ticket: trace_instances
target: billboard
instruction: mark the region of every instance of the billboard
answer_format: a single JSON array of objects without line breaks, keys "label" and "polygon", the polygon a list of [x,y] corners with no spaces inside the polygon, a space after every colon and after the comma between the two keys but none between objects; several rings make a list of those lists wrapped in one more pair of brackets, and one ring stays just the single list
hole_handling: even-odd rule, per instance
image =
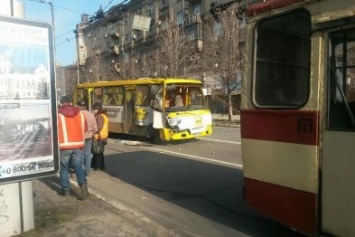
[{"label": "billboard", "polygon": [[133,19],[133,21],[132,28],[138,30],[149,31],[149,30],[151,19],[150,17],[147,17],[139,15],[135,15]]},{"label": "billboard", "polygon": [[21,181],[58,173],[59,167],[57,129],[57,117],[56,94],[53,54],[53,45],[52,30],[51,25],[8,17],[0,17],[0,183]]}]

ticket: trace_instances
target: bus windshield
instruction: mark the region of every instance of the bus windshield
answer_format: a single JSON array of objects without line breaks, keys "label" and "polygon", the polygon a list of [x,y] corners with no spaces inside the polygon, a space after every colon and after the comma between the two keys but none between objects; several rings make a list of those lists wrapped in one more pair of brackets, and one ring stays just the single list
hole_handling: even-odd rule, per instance
[{"label": "bus windshield", "polygon": [[170,84],[166,86],[165,101],[165,111],[176,111],[189,110],[200,109],[205,108],[205,102],[201,85],[177,84]]}]

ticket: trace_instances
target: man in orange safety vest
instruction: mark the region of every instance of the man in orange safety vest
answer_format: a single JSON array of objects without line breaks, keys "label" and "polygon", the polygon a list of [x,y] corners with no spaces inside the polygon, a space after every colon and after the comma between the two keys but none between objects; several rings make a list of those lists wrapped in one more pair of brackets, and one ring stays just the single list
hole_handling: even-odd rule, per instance
[{"label": "man in orange safety vest", "polygon": [[70,96],[61,96],[60,101],[61,105],[58,109],[58,133],[60,152],[60,181],[61,189],[57,194],[64,196],[68,196],[70,187],[69,176],[69,166],[75,170],[77,181],[81,189],[81,195],[77,198],[80,200],[85,200],[89,195],[85,173],[83,167],[83,148],[85,143],[85,139],[84,135],[86,131],[87,127],[84,115],[81,113],[79,108],[72,106],[72,101]]}]

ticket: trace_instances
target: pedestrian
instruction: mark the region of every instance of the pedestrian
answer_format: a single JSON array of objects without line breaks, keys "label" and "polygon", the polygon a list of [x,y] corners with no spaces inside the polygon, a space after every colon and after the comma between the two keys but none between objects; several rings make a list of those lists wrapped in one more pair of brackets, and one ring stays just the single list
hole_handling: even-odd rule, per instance
[{"label": "pedestrian", "polygon": [[87,130],[85,133],[85,144],[83,152],[84,157],[83,161],[84,169],[86,176],[90,176],[91,172],[91,164],[93,155],[91,151],[92,145],[92,139],[94,134],[98,131],[96,118],[95,117],[92,113],[87,110],[87,102],[84,100],[80,100],[77,104],[81,111],[84,115],[87,123]]},{"label": "pedestrian", "polygon": [[[107,143],[108,133],[108,118],[106,113],[107,112],[102,109],[102,104],[97,102],[93,104],[92,109],[96,119],[98,128],[98,132],[94,135],[94,139],[100,139],[104,141],[104,145],[108,144]],[[102,152],[102,153],[93,155],[92,166],[95,172],[100,169],[100,170],[104,170],[105,168],[104,153]]]},{"label": "pedestrian", "polygon": [[60,181],[61,189],[57,194],[68,197],[70,188],[69,175],[69,167],[73,168],[76,174],[77,180],[81,190],[81,195],[77,198],[80,200],[85,200],[89,195],[85,173],[83,169],[83,150],[85,142],[86,121],[83,113],[81,113],[79,107],[73,107],[71,97],[67,96],[61,96],[60,101],[61,105],[58,109],[58,134],[60,150]]}]

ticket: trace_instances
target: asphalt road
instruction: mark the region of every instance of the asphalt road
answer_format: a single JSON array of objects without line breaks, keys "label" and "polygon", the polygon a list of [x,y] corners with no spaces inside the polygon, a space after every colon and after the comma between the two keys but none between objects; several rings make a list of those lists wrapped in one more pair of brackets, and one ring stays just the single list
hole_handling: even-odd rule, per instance
[{"label": "asphalt road", "polygon": [[75,176],[71,179],[72,189],[69,197],[63,197],[56,194],[59,189],[59,181],[57,176],[46,177],[33,181],[34,191],[35,221],[36,229],[25,233],[20,237],[55,236],[82,237],[112,236],[171,237],[220,237],[270,237],[300,237],[300,235],[254,212],[246,206],[243,200],[243,180],[239,125],[230,127],[215,127],[213,135],[192,141],[163,145],[154,145],[149,143],[115,138],[110,139],[105,151],[107,168],[103,171],[95,171],[88,179],[88,184],[91,194],[88,200],[82,201],[75,199],[80,190],[76,185],[76,180]]},{"label": "asphalt road", "polygon": [[242,165],[240,146],[240,132],[238,127],[230,128],[216,128],[212,136],[193,141],[164,145],[153,145],[149,143],[130,141],[119,139],[111,139],[105,152],[107,170],[95,172],[89,177],[90,189],[93,194],[103,197],[123,209],[129,210],[138,216],[150,219],[170,230],[179,236],[209,236],[213,237],[232,236],[236,237],[249,236],[257,237],[278,236],[296,237],[300,235],[254,212],[246,206],[243,200],[243,188]]}]

